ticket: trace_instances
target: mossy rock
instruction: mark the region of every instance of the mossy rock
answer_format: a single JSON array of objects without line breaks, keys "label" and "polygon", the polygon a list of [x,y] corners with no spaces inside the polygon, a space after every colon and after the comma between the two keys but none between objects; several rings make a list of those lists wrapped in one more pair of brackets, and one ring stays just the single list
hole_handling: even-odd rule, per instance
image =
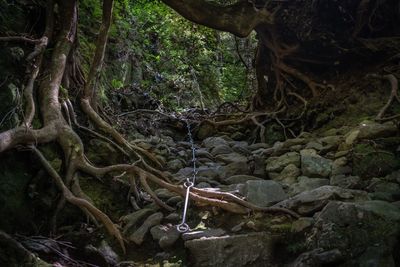
[{"label": "mossy rock", "polygon": [[393,153],[389,151],[376,149],[372,145],[366,144],[358,144],[354,147],[353,154],[353,175],[361,177],[381,177],[386,175],[392,172],[400,167],[400,158]]}]

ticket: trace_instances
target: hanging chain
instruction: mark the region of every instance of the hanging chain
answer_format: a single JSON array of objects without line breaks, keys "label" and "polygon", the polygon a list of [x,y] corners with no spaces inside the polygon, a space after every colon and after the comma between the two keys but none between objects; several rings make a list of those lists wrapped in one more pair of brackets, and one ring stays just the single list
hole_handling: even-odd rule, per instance
[{"label": "hanging chain", "polygon": [[183,185],[186,189],[186,193],[185,198],[182,219],[181,224],[177,225],[177,229],[179,232],[184,233],[191,229],[190,228],[186,222],[187,211],[189,202],[190,193],[190,189],[194,186],[196,178],[197,172],[198,172],[196,166],[196,150],[193,139],[190,125],[187,119],[184,119],[185,122],[187,126],[188,135],[190,144],[191,144],[192,156],[193,170],[192,177],[188,177]]}]

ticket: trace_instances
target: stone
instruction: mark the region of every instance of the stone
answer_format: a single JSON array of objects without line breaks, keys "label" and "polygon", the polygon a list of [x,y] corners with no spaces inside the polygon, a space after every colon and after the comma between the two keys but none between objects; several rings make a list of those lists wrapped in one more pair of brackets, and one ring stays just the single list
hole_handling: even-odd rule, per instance
[{"label": "stone", "polygon": [[329,179],[321,178],[310,178],[305,176],[301,176],[297,178],[298,182],[291,185],[289,189],[290,195],[295,195],[304,191],[307,191],[318,188],[325,185],[329,185],[330,184],[330,180]]},{"label": "stone", "polygon": [[361,181],[360,177],[356,176],[334,175],[336,176],[332,176],[330,180],[330,185],[342,187],[343,188],[354,189],[358,187],[359,187]]},{"label": "stone", "polygon": [[226,154],[231,153],[233,152],[232,148],[228,145],[219,145],[215,147],[211,150],[211,154],[214,156],[222,154]]},{"label": "stone", "polygon": [[260,180],[260,178],[254,176],[246,175],[235,175],[226,179],[225,182],[228,184],[236,184],[245,183],[249,180]]},{"label": "stone", "polygon": [[397,134],[398,132],[397,126],[392,122],[383,123],[383,124],[371,121],[365,121],[361,123],[360,124],[358,128],[359,130],[358,138],[361,139],[371,139],[389,137]]},{"label": "stone", "polygon": [[183,168],[184,166],[183,162],[179,159],[175,159],[170,161],[167,163],[167,168],[172,171],[178,171],[178,170]]},{"label": "stone", "polygon": [[343,259],[343,256],[340,250],[336,249],[325,251],[322,249],[317,248],[317,249],[311,251],[305,252],[298,256],[294,262],[290,264],[290,266],[295,267],[310,267],[331,266],[337,264]]},{"label": "stone", "polygon": [[203,149],[197,149],[195,153],[196,157],[199,158],[203,158],[214,159],[214,158],[211,153],[210,154],[207,150]]},{"label": "stone", "polygon": [[373,199],[380,199],[379,196],[385,195],[385,197],[381,200],[385,200],[391,202],[395,201],[400,199],[400,185],[396,183],[390,182],[380,182],[382,183],[378,183],[370,188],[371,189],[372,189],[375,195],[374,195]]},{"label": "stone", "polygon": [[331,174],[332,166],[332,161],[324,158],[311,152],[304,150],[303,150],[299,153],[301,153],[301,166],[302,174],[306,176],[313,177],[327,177]]},{"label": "stone", "polygon": [[166,220],[164,221],[173,222],[177,222],[181,219],[181,215],[175,212],[172,213],[168,215],[164,218]]},{"label": "stone", "polygon": [[307,247],[325,250],[338,249],[343,255],[343,266],[394,266],[393,257],[398,255],[395,249],[396,239],[400,232],[400,210],[395,206],[383,201],[368,201],[356,203],[336,201],[332,201],[316,216],[316,221],[310,235],[307,239]]},{"label": "stone", "polygon": [[190,251],[189,266],[200,267],[220,267],[229,266],[242,267],[246,266],[250,267],[265,266],[272,266],[273,241],[271,236],[263,232],[259,232],[257,233],[229,236],[207,238],[191,240],[185,242],[185,247]]},{"label": "stone", "polygon": [[255,143],[250,145],[249,144],[248,149],[254,152],[255,151],[259,149],[267,149],[271,147],[269,144],[263,143]]},{"label": "stone", "polygon": [[251,180],[246,182],[244,190],[247,201],[259,206],[269,206],[273,204],[283,200],[287,198],[287,196],[280,184],[274,181],[268,180]]},{"label": "stone", "polygon": [[311,215],[318,211],[320,211],[326,204],[332,200],[360,201],[371,200],[368,196],[367,192],[358,190],[345,189],[334,186],[327,185],[308,191],[303,192],[286,200],[284,200],[274,205],[273,207],[281,207],[290,209],[302,215]]},{"label": "stone", "polygon": [[196,187],[199,188],[208,188],[212,187],[209,183],[205,182],[201,182],[197,184]]},{"label": "stone", "polygon": [[131,230],[131,228],[137,224],[140,221],[147,216],[155,212],[151,209],[141,209],[139,210],[134,212],[130,214],[124,216],[120,219],[125,225],[123,229],[123,233],[128,235]]},{"label": "stone", "polygon": [[163,199],[167,199],[173,197],[177,195],[176,193],[172,193],[172,192],[164,188],[159,188],[154,191],[159,198]]},{"label": "stone", "polygon": [[306,229],[310,228],[314,223],[314,219],[310,217],[300,217],[300,218],[293,222],[291,228],[291,232],[295,233],[299,233],[304,231]]},{"label": "stone", "polygon": [[224,145],[228,146],[228,142],[224,139],[221,137],[210,137],[203,140],[203,142],[204,147],[208,148],[206,149],[211,149],[220,145]]},{"label": "stone", "polygon": [[254,176],[256,176],[262,178],[266,178],[265,162],[264,157],[257,155],[253,155],[250,155],[248,159],[248,163],[251,170],[251,174]]},{"label": "stone", "polygon": [[323,145],[321,143],[314,141],[310,141],[312,142],[307,143],[305,147],[307,149],[313,149],[319,151],[321,151],[323,149]]},{"label": "stone", "polygon": [[283,170],[287,165],[293,164],[298,167],[299,165],[300,167],[300,157],[299,153],[295,152],[290,152],[278,157],[271,157],[269,158],[265,161],[266,165],[266,171],[269,172],[279,172]]},{"label": "stone", "polygon": [[153,214],[147,218],[144,222],[133,234],[128,237],[128,239],[138,245],[142,244],[146,235],[150,228],[156,225],[160,224],[160,223],[163,218],[163,214],[160,212]]},{"label": "stone", "polygon": [[182,239],[185,241],[203,238],[216,237],[222,236],[226,234],[226,231],[220,228],[210,228],[212,229],[198,230],[192,231],[182,234]]},{"label": "stone", "polygon": [[215,158],[217,160],[227,164],[235,162],[247,162],[247,157],[244,156],[235,152],[234,153],[224,154],[217,155]]},{"label": "stone", "polygon": [[221,181],[224,181],[225,179],[234,175],[248,175],[250,174],[250,170],[249,166],[247,162],[239,161],[237,162],[233,162],[224,166],[220,167],[218,171],[219,177]]},{"label": "stone", "polygon": [[274,180],[279,181],[286,184],[290,185],[296,183],[297,179],[297,178],[301,173],[300,169],[295,165],[293,164],[289,164],[284,168],[280,174],[273,178],[273,174],[272,176],[270,172],[270,178]]},{"label": "stone", "polygon": [[168,224],[170,225],[158,225],[151,228],[150,232],[153,238],[153,240],[158,241],[159,244],[161,248],[165,249],[172,246],[179,238],[180,237],[180,233],[174,225]]}]

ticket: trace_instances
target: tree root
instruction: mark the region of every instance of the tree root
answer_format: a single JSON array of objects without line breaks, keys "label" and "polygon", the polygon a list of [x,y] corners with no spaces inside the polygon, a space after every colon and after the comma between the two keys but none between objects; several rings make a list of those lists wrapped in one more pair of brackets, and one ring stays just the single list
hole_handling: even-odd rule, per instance
[{"label": "tree root", "polygon": [[387,110],[396,99],[400,104],[400,98],[398,93],[399,83],[398,85],[398,80],[395,75],[392,74],[384,75],[371,74],[367,76],[373,78],[377,79],[381,79],[389,81],[391,85],[391,92],[389,98],[387,102],[381,109],[377,115],[375,119],[377,121],[387,121],[400,117],[400,114],[392,115],[394,116],[383,117]]}]

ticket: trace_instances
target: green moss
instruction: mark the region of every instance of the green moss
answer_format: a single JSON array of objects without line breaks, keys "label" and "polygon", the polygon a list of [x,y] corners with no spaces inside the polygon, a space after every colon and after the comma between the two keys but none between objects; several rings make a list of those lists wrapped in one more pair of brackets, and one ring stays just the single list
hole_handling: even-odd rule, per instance
[{"label": "green moss", "polygon": [[394,153],[384,150],[378,150],[369,144],[358,144],[354,147],[353,154],[353,174],[362,177],[381,177],[386,175],[399,168],[400,166],[400,158],[396,157]]},{"label": "green moss", "polygon": [[80,182],[81,188],[86,195],[92,200],[94,205],[101,210],[111,217],[111,219],[115,221],[119,219],[124,213],[126,209],[126,199],[124,194],[114,192],[109,186],[91,178],[81,177]]}]

